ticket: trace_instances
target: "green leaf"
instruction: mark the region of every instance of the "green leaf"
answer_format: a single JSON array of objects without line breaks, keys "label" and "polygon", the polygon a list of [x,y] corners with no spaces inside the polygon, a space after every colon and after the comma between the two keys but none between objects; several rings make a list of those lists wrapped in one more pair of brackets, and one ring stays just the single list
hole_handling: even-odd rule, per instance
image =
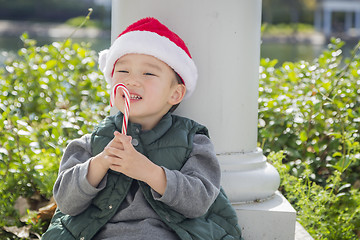
[{"label": "green leaf", "polygon": [[57,61],[58,60],[53,59],[49,60],[47,63],[46,61],[46,65],[47,69],[52,69],[56,66],[57,62]]},{"label": "green leaf", "polygon": [[343,185],[338,189],[339,192],[345,189],[351,188],[352,185],[348,183]]},{"label": "green leaf", "polygon": [[61,150],[57,147],[55,148],[55,152],[58,156],[59,155],[61,154]]},{"label": "green leaf", "polygon": [[308,139],[308,137],[306,131],[304,130],[305,131],[301,131],[299,137],[302,142],[306,142]]},{"label": "green leaf", "polygon": [[336,157],[341,157],[342,155],[342,153],[338,152],[336,152],[331,156],[335,158]]},{"label": "green leaf", "polygon": [[289,72],[288,75],[289,79],[293,82],[297,82],[297,78],[298,79],[295,72],[293,71]]},{"label": "green leaf", "polygon": [[349,167],[352,162],[352,159],[348,157],[350,156],[344,156],[346,157],[342,157],[333,167],[338,170],[338,171],[342,173],[343,172]]},{"label": "green leaf", "polygon": [[86,50],[82,48],[78,48],[77,51],[77,52],[81,58],[85,58],[86,54]]},{"label": "green leaf", "polygon": [[329,91],[331,87],[331,82],[329,81],[325,82],[322,84],[322,86],[325,90]]}]

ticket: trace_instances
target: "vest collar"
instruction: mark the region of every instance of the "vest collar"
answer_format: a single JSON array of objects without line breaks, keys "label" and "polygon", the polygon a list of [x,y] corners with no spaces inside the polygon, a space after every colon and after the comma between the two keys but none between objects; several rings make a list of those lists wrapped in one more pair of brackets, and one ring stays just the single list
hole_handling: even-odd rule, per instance
[{"label": "vest collar", "polygon": [[[140,124],[130,122],[129,120],[128,125],[128,130],[127,128],[128,135],[133,136],[140,136],[141,139],[144,144],[150,144],[154,142],[160,138],[171,128],[172,124],[172,114],[170,113],[166,113],[159,122],[153,129],[146,131],[141,131],[142,128]],[[123,114],[119,111],[115,116],[114,120],[115,122],[116,127],[119,131],[122,127]]]}]

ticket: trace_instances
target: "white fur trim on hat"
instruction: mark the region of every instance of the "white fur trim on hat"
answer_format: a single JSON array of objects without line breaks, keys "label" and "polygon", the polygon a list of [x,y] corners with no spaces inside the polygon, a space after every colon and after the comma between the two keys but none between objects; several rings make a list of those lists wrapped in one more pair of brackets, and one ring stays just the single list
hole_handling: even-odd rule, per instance
[{"label": "white fur trim on hat", "polygon": [[195,89],[198,75],[194,61],[189,57],[185,51],[167,38],[159,35],[153,32],[145,31],[133,31],[124,34],[117,38],[109,49],[99,52],[99,66],[107,81],[111,84],[112,81],[111,77],[114,65],[119,58],[127,54],[134,53],[150,55],[155,57],[169,65],[174,71],[178,73],[183,80],[187,90],[185,98],[189,97]]}]

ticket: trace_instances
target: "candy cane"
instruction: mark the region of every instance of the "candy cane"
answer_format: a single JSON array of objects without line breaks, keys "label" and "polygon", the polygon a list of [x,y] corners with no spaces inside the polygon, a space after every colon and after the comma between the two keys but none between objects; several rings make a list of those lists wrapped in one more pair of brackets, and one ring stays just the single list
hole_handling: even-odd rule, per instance
[{"label": "candy cane", "polygon": [[111,107],[115,101],[116,93],[118,88],[120,88],[122,91],[124,95],[125,103],[123,114],[124,115],[123,118],[122,130],[122,134],[127,134],[127,128],[129,115],[130,109],[130,94],[128,90],[124,84],[120,83],[114,85],[112,89],[110,103]]}]

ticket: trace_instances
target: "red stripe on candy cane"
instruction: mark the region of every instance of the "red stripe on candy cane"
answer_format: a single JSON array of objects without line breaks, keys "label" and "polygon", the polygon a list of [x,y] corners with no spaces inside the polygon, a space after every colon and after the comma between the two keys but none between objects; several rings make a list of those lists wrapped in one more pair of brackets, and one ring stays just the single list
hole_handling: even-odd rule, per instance
[{"label": "red stripe on candy cane", "polygon": [[112,107],[112,103],[115,102],[116,92],[117,94],[117,90],[119,87],[122,91],[124,95],[125,104],[124,107],[123,115],[122,134],[127,134],[127,128],[129,115],[130,109],[130,94],[128,90],[124,84],[120,83],[114,85],[112,89],[110,103]]}]

